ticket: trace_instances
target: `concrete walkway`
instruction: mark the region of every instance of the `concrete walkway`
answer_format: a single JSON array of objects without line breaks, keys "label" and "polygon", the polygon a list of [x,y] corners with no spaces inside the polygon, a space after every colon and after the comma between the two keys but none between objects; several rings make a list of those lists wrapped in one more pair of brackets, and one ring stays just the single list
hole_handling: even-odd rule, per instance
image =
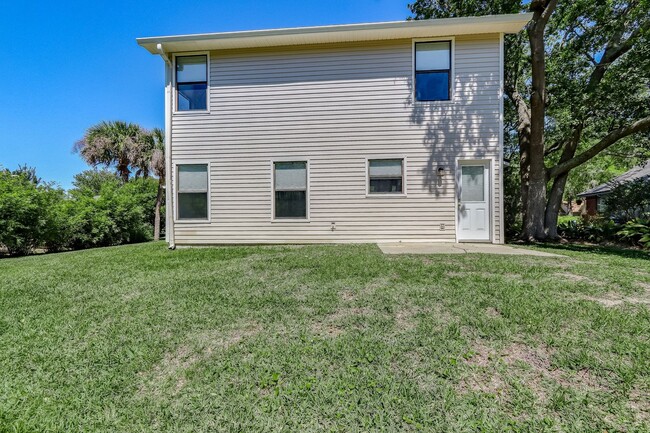
[{"label": "concrete walkway", "polygon": [[506,255],[530,256],[549,257],[565,257],[561,255],[505,245],[501,245],[485,243],[407,243],[379,243],[378,245],[384,254],[461,254],[476,253]]}]

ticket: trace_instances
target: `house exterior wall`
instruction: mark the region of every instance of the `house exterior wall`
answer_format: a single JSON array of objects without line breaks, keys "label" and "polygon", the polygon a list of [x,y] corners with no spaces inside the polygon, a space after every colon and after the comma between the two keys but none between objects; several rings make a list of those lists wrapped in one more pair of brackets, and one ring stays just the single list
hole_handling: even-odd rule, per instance
[{"label": "house exterior wall", "polygon": [[592,216],[596,215],[598,212],[597,206],[598,202],[598,196],[590,196],[585,198],[586,202],[586,214]]},{"label": "house exterior wall", "polygon": [[[502,51],[500,34],[453,38],[453,101],[422,103],[413,101],[413,40],[405,40],[221,51],[209,53],[209,113],[173,113],[171,121],[171,163],[210,163],[210,222],[174,221],[174,238],[176,245],[242,243],[298,243],[412,241],[456,241],[456,171],[458,158],[491,161],[491,241],[502,243],[501,74]],[[307,160],[309,165],[308,220],[303,222],[272,221],[272,164],[273,160]],[[406,192],[403,196],[367,196],[367,158],[405,158]],[[438,167],[446,168],[442,179],[436,175]]]}]

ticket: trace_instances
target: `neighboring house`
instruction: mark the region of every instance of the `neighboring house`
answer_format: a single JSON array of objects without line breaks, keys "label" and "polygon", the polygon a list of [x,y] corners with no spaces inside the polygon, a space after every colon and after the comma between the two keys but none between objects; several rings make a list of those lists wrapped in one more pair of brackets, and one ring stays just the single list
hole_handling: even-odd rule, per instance
[{"label": "neighboring house", "polygon": [[650,178],[650,161],[647,162],[630,170],[607,183],[599,185],[593,188],[578,194],[578,197],[584,198],[586,202],[586,213],[589,215],[594,215],[601,213],[605,210],[605,202],[607,194],[618,184],[620,184],[638,179]]},{"label": "neighboring house", "polygon": [[161,55],[166,65],[166,106],[167,202],[167,234],[170,245],[245,243],[319,243],[403,241],[468,241],[503,242],[503,35],[520,31],[530,18],[528,14],[462,18],[143,38],[137,42],[151,53]]},{"label": "neighboring house", "polygon": [[586,204],[584,200],[580,199],[574,202],[563,202],[560,209],[561,215],[580,216],[584,215],[586,212]]}]

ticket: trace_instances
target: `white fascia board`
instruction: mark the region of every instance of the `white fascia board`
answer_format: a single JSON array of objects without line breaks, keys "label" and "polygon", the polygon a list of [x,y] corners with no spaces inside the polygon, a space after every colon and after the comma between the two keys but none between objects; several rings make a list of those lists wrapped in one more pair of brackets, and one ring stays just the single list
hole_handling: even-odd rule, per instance
[{"label": "white fascia board", "polygon": [[406,21],[309,27],[200,34],[138,38],[137,43],[153,54],[159,54],[158,44],[162,44],[166,53],[193,51],[299,45],[397,39],[475,34],[500,33],[518,33],[530,20],[533,14],[524,14],[494,15],[488,16]]}]

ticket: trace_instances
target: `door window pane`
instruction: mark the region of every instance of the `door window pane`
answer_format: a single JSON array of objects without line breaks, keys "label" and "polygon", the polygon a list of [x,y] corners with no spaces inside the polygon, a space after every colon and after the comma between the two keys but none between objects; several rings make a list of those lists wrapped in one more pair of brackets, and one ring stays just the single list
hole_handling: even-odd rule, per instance
[{"label": "door window pane", "polygon": [[485,193],[484,175],[485,169],[483,166],[461,166],[461,202],[481,202],[485,201],[484,193]]}]

